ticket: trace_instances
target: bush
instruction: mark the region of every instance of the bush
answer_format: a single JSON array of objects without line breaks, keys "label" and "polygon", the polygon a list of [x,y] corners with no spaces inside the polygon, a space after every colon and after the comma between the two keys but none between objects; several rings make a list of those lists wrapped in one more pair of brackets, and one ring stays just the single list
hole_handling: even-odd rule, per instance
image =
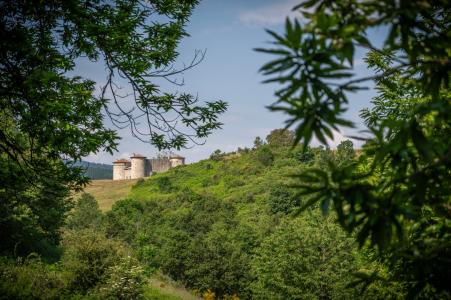
[{"label": "bush", "polygon": [[308,164],[310,164],[314,162],[315,158],[315,153],[312,151],[310,147],[306,147],[308,148],[304,151],[301,149],[296,149],[292,152],[292,156],[298,161],[301,163]]},{"label": "bush", "polygon": [[30,258],[13,260],[4,257],[0,257],[0,299],[55,299],[64,298],[68,285],[67,274],[61,271],[57,265],[50,265],[45,263],[37,256],[30,256]]},{"label": "bush", "polygon": [[122,244],[112,239],[106,238],[103,234],[90,229],[86,229],[76,232],[67,232],[63,240],[63,245],[65,250],[62,259],[62,267],[69,272],[71,277],[70,281],[71,289],[78,292],[85,293],[92,289],[98,284],[107,279],[108,275],[108,270],[119,262],[120,258],[127,255],[126,250]]},{"label": "bush", "polygon": [[246,184],[244,180],[235,176],[225,176],[223,180],[224,180],[224,183],[227,188],[234,188],[238,187],[243,186]]},{"label": "bush", "polygon": [[280,185],[276,185],[271,189],[268,204],[272,213],[279,213],[279,212],[287,214],[291,212],[295,208],[300,206],[301,202],[300,197],[295,195],[293,188],[290,188],[281,184]]},{"label": "bush", "polygon": [[170,181],[169,177],[165,176],[161,176],[163,177],[158,177],[153,179],[153,181],[157,186],[160,191],[164,193],[170,193],[174,188],[171,181]]},{"label": "bush", "polygon": [[220,183],[221,179],[221,177],[216,174],[210,177],[206,177],[201,180],[201,186],[204,187],[208,187],[212,186],[217,185]]},{"label": "bush", "polygon": [[145,179],[143,178],[139,178],[137,182],[132,186],[132,189],[134,189],[141,186],[145,183]]},{"label": "bush", "polygon": [[126,257],[121,257],[115,265],[109,267],[105,274],[107,278],[104,284],[102,284],[94,295],[99,295],[101,299],[111,299],[130,300],[142,298],[144,281],[143,270],[136,260],[129,256]]},{"label": "bush", "polygon": [[270,149],[267,145],[263,145],[257,150],[256,157],[258,162],[265,166],[271,166],[274,160],[274,155]]},{"label": "bush", "polygon": [[31,256],[26,259],[13,260],[0,256],[0,299],[129,299],[138,299],[141,295],[144,281],[143,270],[135,259],[127,255],[126,249],[119,242],[108,239],[91,229],[85,229],[78,232],[65,233],[64,240],[65,251],[61,263],[55,264],[48,264],[44,262],[37,256]]}]

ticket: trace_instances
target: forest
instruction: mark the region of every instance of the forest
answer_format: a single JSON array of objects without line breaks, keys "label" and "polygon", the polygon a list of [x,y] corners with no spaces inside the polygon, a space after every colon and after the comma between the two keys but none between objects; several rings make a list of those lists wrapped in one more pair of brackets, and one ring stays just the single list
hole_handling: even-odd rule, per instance
[{"label": "forest", "polygon": [[85,176],[92,180],[103,179],[112,179],[113,175],[113,169],[112,165],[105,164],[99,163],[94,163],[85,161],[81,161],[79,162],[75,162],[72,167],[79,167],[83,168]]},{"label": "forest", "polygon": [[[218,9],[209,8],[200,31],[190,23],[209,0],[93,0],[43,1],[0,1],[0,299],[427,299],[450,299],[451,251],[451,2],[447,0],[329,0],[283,1],[283,5],[266,2],[247,11],[214,28],[220,17],[210,18]],[[101,207],[97,198],[83,191],[93,184],[92,178],[110,173],[110,166],[100,165],[87,170],[84,159],[117,155],[126,143],[138,143],[156,151],[186,150],[194,153],[213,139],[222,147],[189,164],[127,184],[128,194]],[[213,45],[234,34],[224,49],[217,47],[211,57],[224,64],[213,71],[200,71],[212,84],[185,86],[184,75],[206,62],[206,50],[196,50],[188,61],[180,41],[188,39],[191,29],[206,41],[216,32]],[[243,2],[230,0],[231,7],[219,11],[225,15],[244,9]],[[248,38],[264,32],[268,43],[249,46]],[[253,141],[244,146],[235,140],[246,134]],[[223,100],[217,91],[234,92],[232,99]],[[206,99],[193,88],[211,91]],[[261,57],[259,68],[245,69]],[[280,125],[269,127],[273,118],[279,118]],[[262,98],[272,102],[265,105],[253,100]]]}]

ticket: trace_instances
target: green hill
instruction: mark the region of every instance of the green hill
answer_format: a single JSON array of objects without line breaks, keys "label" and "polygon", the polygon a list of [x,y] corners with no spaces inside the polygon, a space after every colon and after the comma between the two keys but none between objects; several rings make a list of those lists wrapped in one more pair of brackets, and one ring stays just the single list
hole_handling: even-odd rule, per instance
[{"label": "green hill", "polygon": [[402,289],[388,285],[373,284],[362,294],[359,288],[348,285],[356,279],[352,274],[362,269],[386,272],[379,264],[370,260],[370,251],[358,251],[354,239],[340,229],[333,215],[322,216],[316,208],[298,214],[299,207],[311,198],[296,193],[296,189],[290,188],[296,181],[293,177],[312,165],[321,166],[332,160],[340,161],[351,160],[354,155],[353,150],[342,153],[321,148],[311,149],[305,153],[300,150],[282,146],[279,142],[256,146],[252,151],[247,149],[227,154],[215,152],[210,159],[172,169],[165,173],[155,175],[133,185],[127,199],[116,202],[106,216],[106,230],[109,235],[123,240],[136,250],[141,261],[150,268],[158,270],[207,298],[274,299],[307,299],[320,298],[337,299],[398,297]]}]

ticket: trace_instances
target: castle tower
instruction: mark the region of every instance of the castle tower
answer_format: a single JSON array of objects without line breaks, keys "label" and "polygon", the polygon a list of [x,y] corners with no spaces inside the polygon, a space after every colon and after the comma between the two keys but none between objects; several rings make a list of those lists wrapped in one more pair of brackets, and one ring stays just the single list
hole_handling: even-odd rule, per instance
[{"label": "castle tower", "polygon": [[130,178],[133,179],[141,178],[145,177],[146,165],[146,157],[143,156],[139,154],[134,153],[132,157],[131,158],[131,163]]},{"label": "castle tower", "polygon": [[185,163],[185,158],[179,155],[173,155],[168,159],[170,160],[171,168],[181,165],[184,165]]},{"label": "castle tower", "polygon": [[130,162],[128,160],[124,159],[120,159],[113,162],[113,180],[122,180],[126,179],[125,176],[125,170],[127,166],[128,166]]}]

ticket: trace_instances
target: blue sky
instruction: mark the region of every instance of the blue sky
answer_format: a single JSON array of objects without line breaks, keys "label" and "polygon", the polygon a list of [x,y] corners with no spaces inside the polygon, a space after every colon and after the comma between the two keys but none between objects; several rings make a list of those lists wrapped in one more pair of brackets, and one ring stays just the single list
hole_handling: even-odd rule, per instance
[{"label": "blue sky", "polygon": [[[276,31],[282,31],[286,15],[294,16],[289,10],[299,1],[287,0],[274,1],[240,0],[204,0],[194,11],[187,29],[190,36],[182,40],[179,49],[180,54],[179,65],[190,61],[196,49],[208,50],[203,63],[183,74],[185,86],[180,88],[164,83],[164,89],[185,91],[197,94],[204,101],[223,100],[229,102],[229,109],[220,120],[224,123],[223,129],[215,132],[204,145],[178,151],[178,153],[186,157],[188,163],[207,158],[216,148],[227,152],[235,150],[239,147],[250,147],[256,135],[263,138],[273,129],[283,127],[285,116],[267,111],[265,107],[275,101],[273,94],[277,86],[262,84],[263,76],[257,71],[271,57],[253,51],[253,48],[266,46],[270,38],[264,30],[266,28]],[[85,157],[86,161],[110,163],[117,157],[126,157],[134,152],[154,157],[158,152],[154,147],[131,137],[128,130],[120,130],[119,133],[122,138],[116,154],[112,156],[102,152]],[[368,107],[375,93],[371,89],[350,96],[350,107],[345,116],[354,121],[361,129],[361,121],[358,115],[361,108]],[[104,80],[103,70],[81,63],[80,69],[85,70],[89,77],[97,82]],[[358,75],[366,75],[368,71],[362,61],[363,53],[359,51],[355,61],[355,68]],[[344,139],[344,135],[353,133],[349,131],[336,133],[336,140],[330,143],[332,147]],[[380,39],[380,32],[373,31],[369,34],[370,38],[376,41]]]}]

